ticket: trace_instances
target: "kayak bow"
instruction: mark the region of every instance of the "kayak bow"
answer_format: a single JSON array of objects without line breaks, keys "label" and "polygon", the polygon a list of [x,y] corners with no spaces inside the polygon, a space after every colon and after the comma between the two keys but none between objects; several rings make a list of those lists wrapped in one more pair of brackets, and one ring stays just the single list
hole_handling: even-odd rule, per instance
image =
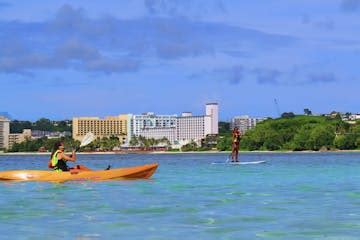
[{"label": "kayak bow", "polygon": [[6,171],[0,172],[0,181],[37,181],[54,182],[77,181],[90,181],[114,180],[137,179],[146,179],[152,177],[158,166],[157,162],[152,164],[138,166],[122,168],[116,168],[108,170],[92,170],[85,168],[75,169],[75,171],[61,172],[52,171],[32,170],[18,170]]}]

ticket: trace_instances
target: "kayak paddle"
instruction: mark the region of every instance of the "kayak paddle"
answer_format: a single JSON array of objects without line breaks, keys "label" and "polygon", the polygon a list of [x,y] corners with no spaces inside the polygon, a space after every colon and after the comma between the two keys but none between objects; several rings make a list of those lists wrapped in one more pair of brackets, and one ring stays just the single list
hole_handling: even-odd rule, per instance
[{"label": "kayak paddle", "polygon": [[80,148],[85,146],[89,144],[95,139],[95,135],[93,133],[89,132],[84,136],[84,137],[82,141],[81,142],[80,146],[75,149],[76,152],[80,150]]},{"label": "kayak paddle", "polygon": [[80,146],[79,146],[80,148],[89,144],[95,139],[95,135],[93,133],[89,132],[84,136],[84,137],[82,141],[81,142]]}]

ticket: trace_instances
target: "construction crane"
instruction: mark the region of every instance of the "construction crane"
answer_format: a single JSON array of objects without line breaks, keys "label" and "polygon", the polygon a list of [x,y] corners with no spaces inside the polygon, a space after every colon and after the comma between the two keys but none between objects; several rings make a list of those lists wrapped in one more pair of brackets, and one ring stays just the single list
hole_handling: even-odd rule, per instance
[{"label": "construction crane", "polygon": [[279,106],[277,99],[275,97],[274,101],[277,113],[277,116],[280,117],[281,117]]}]

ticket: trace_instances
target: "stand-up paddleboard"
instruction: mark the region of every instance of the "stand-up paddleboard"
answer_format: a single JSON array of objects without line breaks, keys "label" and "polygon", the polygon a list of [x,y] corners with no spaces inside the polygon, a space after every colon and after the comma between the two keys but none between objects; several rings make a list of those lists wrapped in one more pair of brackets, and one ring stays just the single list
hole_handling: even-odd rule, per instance
[{"label": "stand-up paddleboard", "polygon": [[266,161],[260,161],[244,162],[242,161],[238,162],[234,162],[228,161],[230,162],[214,162],[211,164],[221,164],[236,165],[245,165],[260,164],[266,163]]}]

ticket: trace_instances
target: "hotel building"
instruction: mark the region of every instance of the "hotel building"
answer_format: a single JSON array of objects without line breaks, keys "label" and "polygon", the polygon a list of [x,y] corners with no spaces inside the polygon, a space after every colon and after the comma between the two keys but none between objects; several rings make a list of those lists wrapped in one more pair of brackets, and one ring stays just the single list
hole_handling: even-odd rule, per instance
[{"label": "hotel building", "polygon": [[215,135],[218,134],[218,103],[208,103],[205,110],[207,115],[197,116],[193,116],[191,112],[186,112],[182,113],[181,117],[177,117],[177,140],[184,143],[193,140],[199,144],[203,138],[204,138],[209,134]]},{"label": "hotel building", "polygon": [[140,115],[132,115],[130,118],[131,124],[130,124],[128,136],[142,136],[148,138],[160,139],[165,137],[173,144],[180,145],[188,143],[192,140],[198,143],[209,134],[218,134],[218,103],[208,103],[206,106],[206,115],[197,116],[193,116],[191,112],[183,112],[181,116],[177,118],[177,115],[156,115],[153,113],[147,113]]},{"label": "hotel building", "polygon": [[164,128],[175,128],[176,126],[176,121],[177,115],[156,115],[152,112],[148,112],[140,115],[130,115],[131,122],[132,126],[132,131],[133,135],[139,136],[141,131],[144,129],[148,129],[157,128],[155,129]]},{"label": "hotel building", "polygon": [[206,106],[206,116],[210,116],[210,134],[218,134],[218,114],[219,112],[218,103],[207,103]]},{"label": "hotel building", "polygon": [[8,149],[9,147],[9,142],[10,124],[10,120],[3,116],[0,116],[0,149]]},{"label": "hotel building", "polygon": [[177,140],[180,142],[188,142],[192,140],[196,142],[198,142],[202,139],[206,137],[206,135],[211,133],[211,117],[209,116],[193,116],[191,113],[187,112],[180,115],[182,116],[177,118]]},{"label": "hotel building", "polygon": [[32,130],[30,129],[24,129],[22,133],[10,133],[9,136],[9,148],[13,148],[12,147],[15,143],[19,143],[23,142],[28,139],[30,140],[32,137]]},{"label": "hotel building", "polygon": [[130,125],[128,129],[128,133],[129,141],[131,140],[131,136],[142,136],[148,138],[160,139],[166,137],[172,144],[176,138],[176,123],[177,115],[156,115],[152,112],[148,112],[140,115],[129,115]]},{"label": "hotel building", "polygon": [[230,125],[231,129],[233,129],[236,127],[238,128],[241,133],[245,133],[248,130],[253,128],[260,122],[266,120],[266,118],[252,118],[247,115],[242,115],[244,116],[237,116],[232,119]]},{"label": "hotel building", "polygon": [[95,136],[99,138],[115,136],[118,137],[121,143],[125,143],[127,138],[128,128],[128,119],[129,117],[126,113],[125,115],[113,116],[106,117],[103,119],[96,117],[85,117],[73,118],[73,138],[77,140],[82,141],[83,137],[89,132],[92,132]]}]

